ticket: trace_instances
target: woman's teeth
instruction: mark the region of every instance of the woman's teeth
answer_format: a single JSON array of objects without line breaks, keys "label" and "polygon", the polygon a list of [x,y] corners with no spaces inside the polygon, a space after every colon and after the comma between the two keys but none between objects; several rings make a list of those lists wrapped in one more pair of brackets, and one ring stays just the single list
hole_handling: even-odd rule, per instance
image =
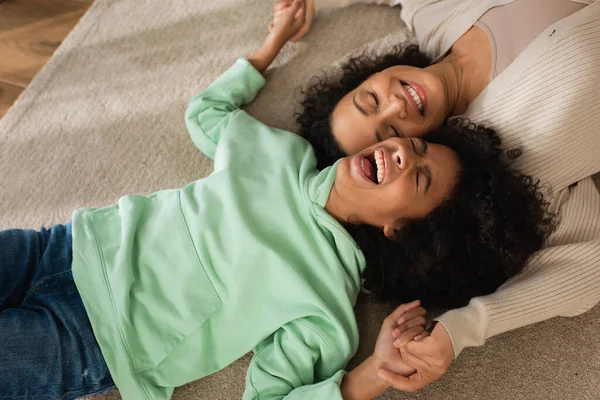
[{"label": "woman's teeth", "polygon": [[411,86],[407,84],[403,84],[403,87],[407,90],[414,100],[418,107],[418,108],[421,113],[423,112],[423,105],[421,100],[417,92]]},{"label": "woman's teeth", "polygon": [[385,164],[383,155],[383,151],[379,150],[377,150],[374,154],[376,164],[377,168],[377,181],[379,185],[383,180],[385,176]]}]

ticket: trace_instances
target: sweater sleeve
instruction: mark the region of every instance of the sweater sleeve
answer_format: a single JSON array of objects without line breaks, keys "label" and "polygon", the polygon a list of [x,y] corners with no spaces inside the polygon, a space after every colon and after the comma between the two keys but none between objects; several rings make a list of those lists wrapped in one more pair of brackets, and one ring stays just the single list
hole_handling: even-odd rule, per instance
[{"label": "sweater sleeve", "polygon": [[343,369],[351,355],[343,357],[337,354],[325,338],[314,328],[309,323],[299,320],[288,323],[262,342],[257,347],[246,376],[246,389],[242,400],[260,399],[262,400],[273,399],[300,400],[342,400],[340,386],[342,380],[346,373]]},{"label": "sweater sleeve", "polygon": [[265,78],[245,59],[238,59],[235,64],[219,77],[206,89],[192,99],[187,109],[185,116],[186,126],[195,145],[208,157],[214,158],[217,145],[227,127],[241,107],[253,101],[259,90],[265,85]]},{"label": "sweater sleeve", "polygon": [[486,339],[501,333],[558,316],[576,316],[588,310],[600,301],[600,196],[591,178],[585,178],[572,188],[567,200],[562,206],[560,212],[559,226],[549,239],[549,246],[536,253],[530,260],[523,272],[507,282],[491,295],[473,298],[466,307],[447,312],[437,319],[446,327],[451,338],[456,356],[466,347],[483,345]]}]

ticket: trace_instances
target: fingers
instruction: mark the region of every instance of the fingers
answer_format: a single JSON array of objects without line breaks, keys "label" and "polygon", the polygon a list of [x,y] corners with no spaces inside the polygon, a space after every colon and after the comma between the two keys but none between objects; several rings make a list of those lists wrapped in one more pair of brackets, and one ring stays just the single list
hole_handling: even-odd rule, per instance
[{"label": "fingers", "polygon": [[411,310],[420,306],[420,300],[416,300],[409,303],[403,304],[398,307],[384,320],[384,324],[387,324],[391,326],[395,326],[398,324],[398,320],[406,313]]},{"label": "fingers", "polygon": [[397,325],[401,325],[409,321],[418,317],[423,317],[423,320],[426,314],[426,310],[422,307],[418,307],[407,310],[397,321]]},{"label": "fingers", "polygon": [[417,325],[403,332],[398,338],[394,340],[393,344],[395,348],[400,348],[404,346],[409,342],[414,339],[414,337],[426,331],[423,325]]},{"label": "fingers", "polygon": [[280,0],[276,2],[274,6],[274,11],[277,11],[288,7],[292,4],[294,0]]},{"label": "fingers", "polygon": [[414,341],[407,343],[404,349],[407,353],[424,361],[430,366],[430,373],[438,376],[444,374],[449,367],[453,359],[453,352],[449,354],[448,350],[432,337],[430,336],[420,341]]},{"label": "fingers", "polygon": [[305,22],[305,0],[295,0],[292,4],[286,11],[286,18],[290,18],[295,28],[300,29]]},{"label": "fingers", "polygon": [[425,374],[426,375],[431,376],[435,374],[431,365],[424,360],[416,356],[411,353],[404,347],[400,349],[400,353],[404,362],[412,367],[417,370]]},{"label": "fingers", "polygon": [[295,42],[296,42],[306,35],[307,32],[309,31],[310,27],[305,24],[298,32],[295,36],[290,39],[290,41]]},{"label": "fingers", "polygon": [[403,391],[410,392],[414,392],[421,389],[431,382],[431,380],[428,376],[421,374],[418,372],[408,377],[408,378],[398,374],[395,374],[388,370],[382,369],[378,373],[388,384],[396,389]]},{"label": "fingers", "polygon": [[413,340],[416,341],[421,341],[427,337],[430,336],[430,331],[429,333],[426,329],[424,332],[416,336]]},{"label": "fingers", "polygon": [[433,337],[429,336],[420,341],[411,343],[408,345],[407,350],[413,354],[420,357],[443,358],[443,350],[441,347]]},{"label": "fingers", "polygon": [[314,1],[316,0],[305,0],[304,15],[304,21],[302,26],[298,32],[289,40],[295,42],[301,39],[310,31],[315,12]]},{"label": "fingers", "polygon": [[401,334],[407,330],[419,325],[425,326],[427,321],[426,320],[426,311],[423,307],[418,307],[409,310],[399,318],[396,322],[398,325],[392,332],[392,337],[398,338]]},{"label": "fingers", "polygon": [[291,4],[288,9],[285,10],[286,13],[290,13],[287,15],[291,15],[295,17],[299,10],[304,7],[304,0],[294,0]]},{"label": "fingers", "polygon": [[[407,332],[416,332],[413,337],[409,338],[412,340],[418,336],[420,336],[426,333],[425,327],[426,321],[424,317],[417,317],[404,324],[399,326],[392,331],[392,337],[397,339],[407,334]],[[419,328],[417,332],[415,328]]]},{"label": "fingers", "polygon": [[[286,9],[293,4],[294,0],[279,0],[274,4],[273,18],[272,22],[268,26],[269,33],[274,27],[278,20],[286,13]],[[299,14],[301,10],[298,10],[297,15]]]}]

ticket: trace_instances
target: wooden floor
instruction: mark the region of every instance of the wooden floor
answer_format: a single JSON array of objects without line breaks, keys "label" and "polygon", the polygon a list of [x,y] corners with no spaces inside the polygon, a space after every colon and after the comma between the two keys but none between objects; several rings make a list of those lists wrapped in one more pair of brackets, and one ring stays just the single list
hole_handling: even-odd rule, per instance
[{"label": "wooden floor", "polygon": [[0,118],[5,115],[9,108],[51,56],[93,2],[93,0],[0,0]]}]

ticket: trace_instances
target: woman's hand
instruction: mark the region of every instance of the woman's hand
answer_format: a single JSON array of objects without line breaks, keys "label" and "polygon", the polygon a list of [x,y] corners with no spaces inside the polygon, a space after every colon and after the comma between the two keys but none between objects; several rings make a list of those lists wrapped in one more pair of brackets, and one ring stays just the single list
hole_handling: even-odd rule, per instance
[{"label": "woman's hand", "polygon": [[417,369],[405,363],[398,348],[404,348],[404,346],[416,337],[426,337],[427,333],[425,330],[426,318],[426,310],[420,306],[420,301],[418,300],[407,304],[402,304],[391,314],[384,320],[377,341],[373,355],[381,361],[381,367],[388,371],[404,376],[408,376],[416,372]]},{"label": "woman's hand", "polygon": [[[300,13],[304,13],[304,22],[298,31],[288,40],[295,42],[299,40],[307,34],[311,27],[315,12],[314,1],[316,0],[305,0],[305,7],[296,13],[295,18],[300,18]],[[294,0],[280,0],[274,5],[273,20],[268,26],[269,32],[271,32],[282,16],[286,9],[287,9],[292,5]]]},{"label": "woman's hand", "polygon": [[403,362],[417,371],[408,377],[395,373],[391,369],[380,371],[380,374],[385,377],[386,382],[394,388],[404,391],[413,392],[440,378],[447,370],[455,356],[451,340],[446,329],[441,323],[437,323],[432,331],[430,336],[422,339],[420,337],[415,341],[411,341],[399,349]]}]

